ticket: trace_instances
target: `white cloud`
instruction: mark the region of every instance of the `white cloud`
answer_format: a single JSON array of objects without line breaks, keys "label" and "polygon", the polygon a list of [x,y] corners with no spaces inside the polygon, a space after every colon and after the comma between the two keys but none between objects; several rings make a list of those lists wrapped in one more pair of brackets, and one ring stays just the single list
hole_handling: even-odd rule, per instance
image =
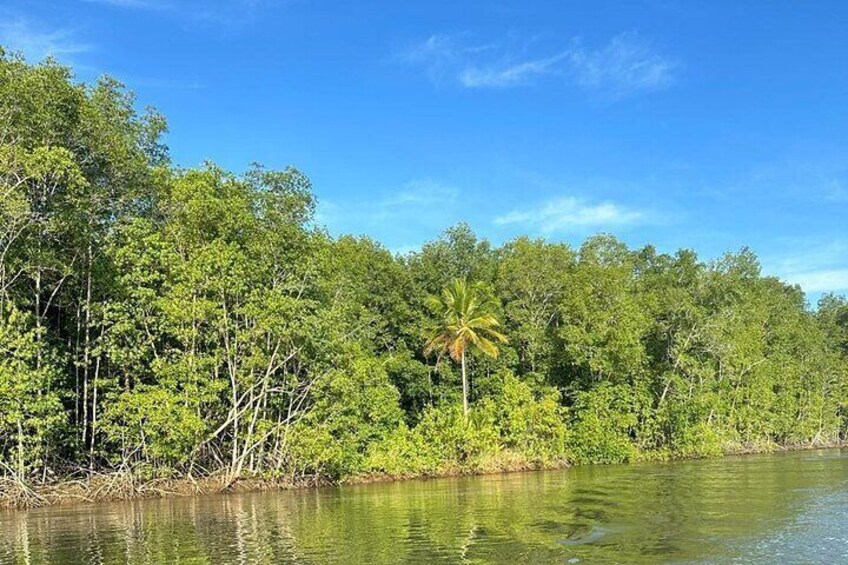
[{"label": "white cloud", "polygon": [[445,211],[454,208],[459,192],[453,187],[431,179],[421,179],[407,182],[395,191],[387,193],[373,200],[367,201],[359,200],[352,202],[345,202],[320,200],[316,217],[317,224],[326,226],[333,231],[378,227],[390,225],[407,227],[413,225],[430,225],[441,226]]},{"label": "white cloud", "polygon": [[841,269],[829,269],[819,270],[789,274],[784,277],[790,284],[799,284],[805,292],[831,292],[848,291],[848,268]]},{"label": "white cloud", "polygon": [[673,60],[658,52],[637,34],[632,32],[616,35],[605,45],[596,49],[588,49],[577,39],[571,41],[571,47],[552,54],[532,54],[528,43],[516,45],[516,41],[474,45],[463,41],[463,37],[435,34],[401,54],[400,61],[423,68],[430,79],[438,83],[449,81],[466,88],[505,88],[527,85],[545,76],[557,76],[577,87],[618,98],[637,93],[662,89],[674,84],[674,73],[678,66]]},{"label": "white cloud", "polygon": [[459,192],[455,187],[427,178],[406,182],[394,191],[384,193],[371,200],[355,198],[333,200],[319,199],[315,221],[316,225],[325,227],[331,234],[366,234],[385,244],[392,253],[403,254],[418,248],[425,239],[459,221],[463,214],[460,204]]},{"label": "white cloud", "polygon": [[365,204],[366,210],[362,211],[362,216],[370,222],[375,223],[390,221],[425,222],[433,216],[438,217],[441,211],[454,203],[457,197],[457,189],[429,179],[406,182],[397,193],[388,194],[377,200]]},{"label": "white cloud", "polygon": [[671,85],[674,80],[673,74],[678,66],[674,61],[654,51],[650,45],[634,33],[624,33],[614,37],[605,47],[594,50],[586,50],[581,47],[576,48],[570,53],[569,62],[577,83],[581,86],[592,89],[600,89],[611,93],[616,96],[623,96],[636,92],[662,89]]},{"label": "white cloud", "polygon": [[789,241],[783,244],[792,250],[765,258],[764,264],[767,271],[792,284],[798,284],[805,292],[812,293],[848,291],[848,268],[845,261],[848,256],[848,241],[839,238],[829,241],[813,238],[797,241]]},{"label": "white cloud", "polygon": [[452,59],[455,54],[456,48],[451,37],[446,35],[434,34],[421,43],[413,46],[401,54],[400,58],[406,62],[413,63],[433,64],[443,59]]},{"label": "white cloud", "polygon": [[446,79],[454,80],[457,68],[462,67],[467,60],[475,58],[479,54],[493,48],[493,46],[481,45],[463,45],[460,37],[442,34],[433,34],[424,41],[414,45],[400,54],[399,60],[406,64],[423,68],[429,79],[435,83],[439,83]]},{"label": "white cloud", "polygon": [[516,86],[525,84],[531,79],[536,76],[548,74],[555,72],[556,65],[567,56],[567,52],[546,58],[535,60],[530,60],[502,66],[497,66],[484,68],[470,67],[461,71],[458,78],[462,85],[469,88],[481,88],[492,87],[499,88]]},{"label": "white cloud", "polygon": [[815,238],[804,238],[799,241],[791,240],[784,244],[790,251],[771,256],[767,262],[774,266],[774,271],[787,276],[793,276],[792,273],[799,273],[840,269],[842,263],[848,255],[848,241],[837,239],[830,241],[825,241]]},{"label": "white cloud", "polygon": [[611,202],[591,203],[575,197],[561,197],[547,202],[534,208],[513,211],[494,219],[496,225],[519,225],[546,233],[551,233],[590,229],[599,229],[630,225],[643,221],[647,218],[643,212],[627,208]]},{"label": "white cloud", "polygon": [[455,188],[430,179],[424,179],[407,182],[397,194],[388,196],[382,200],[378,202],[378,207],[389,208],[411,204],[433,204],[453,202],[457,196],[457,191]]},{"label": "white cloud", "polygon": [[79,41],[70,29],[59,29],[47,30],[27,19],[22,17],[7,17],[4,21],[0,21],[0,44],[12,51],[19,51],[29,60],[35,62],[50,56],[60,59],[67,63],[71,56],[89,51],[90,46]]},{"label": "white cloud", "polygon": [[246,23],[253,22],[262,8],[269,7],[275,3],[271,0],[83,0],[89,3],[99,4],[121,9],[153,11],[181,21],[204,25],[212,25],[223,30],[231,31],[235,29],[240,29]]}]

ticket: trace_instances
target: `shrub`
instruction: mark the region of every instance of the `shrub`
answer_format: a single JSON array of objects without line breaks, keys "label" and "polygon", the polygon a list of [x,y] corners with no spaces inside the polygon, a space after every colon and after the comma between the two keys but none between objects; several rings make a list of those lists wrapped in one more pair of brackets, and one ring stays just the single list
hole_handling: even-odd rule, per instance
[{"label": "shrub", "polygon": [[391,383],[387,374],[379,360],[369,357],[355,359],[348,369],[333,372],[324,380],[320,382],[315,392],[315,402],[311,410],[292,430],[290,444],[292,459],[297,467],[334,478],[339,478],[367,470],[366,460],[372,444],[383,441],[402,425],[403,414],[399,406],[399,393]]},{"label": "shrub", "polygon": [[631,392],[628,386],[602,383],[590,391],[579,393],[573,409],[574,418],[568,438],[568,445],[574,461],[581,463],[616,463],[629,461],[635,457],[636,449],[630,438],[630,434],[637,421],[632,404]]}]

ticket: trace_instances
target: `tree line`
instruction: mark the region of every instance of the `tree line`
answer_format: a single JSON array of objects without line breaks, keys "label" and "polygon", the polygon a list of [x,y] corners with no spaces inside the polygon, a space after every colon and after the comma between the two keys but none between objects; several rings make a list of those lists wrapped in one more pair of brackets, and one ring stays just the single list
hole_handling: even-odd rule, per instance
[{"label": "tree line", "polygon": [[0,50],[0,475],[30,484],[93,472],[124,471],[139,477],[209,476],[342,479],[365,474],[417,475],[567,463],[621,462],[642,458],[715,455],[738,450],[838,442],[848,429],[848,301],[830,294],[811,310],[800,288],[762,274],[756,256],[746,249],[706,263],[689,250],[661,254],[651,246],[632,250],[609,234],[591,237],[578,247],[523,236],[496,247],[461,223],[410,254],[396,255],[366,237],[332,237],[314,221],[315,199],[309,179],[296,169],[270,170],[257,165],[239,175],[209,163],[193,170],[174,167],[162,139],[167,121],[154,110],[138,111],[135,97],[113,78],[79,85],[69,69],[49,60],[35,65]]}]

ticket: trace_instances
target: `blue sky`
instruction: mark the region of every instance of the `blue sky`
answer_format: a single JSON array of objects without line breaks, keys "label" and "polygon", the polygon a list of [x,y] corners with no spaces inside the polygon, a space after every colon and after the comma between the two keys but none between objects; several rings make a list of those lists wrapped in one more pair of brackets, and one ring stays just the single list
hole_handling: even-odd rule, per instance
[{"label": "blue sky", "polygon": [[190,167],[208,158],[239,172],[255,160],[273,168],[293,164],[311,176],[319,202],[319,219],[334,233],[368,234],[398,252],[414,248],[461,219],[497,244],[520,233],[577,243],[590,234],[609,231],[634,246],[652,243],[664,252],[687,246],[706,259],[748,245],[760,255],[766,272],[800,284],[813,299],[823,292],[848,290],[848,2],[686,2],[666,0],[619,2],[365,2],[222,0],[8,0],[0,4],[0,42],[36,60],[49,53],[76,68],[78,78],[88,80],[107,72],[137,91],[140,104],[155,106],[170,118],[168,141],[176,163]]}]

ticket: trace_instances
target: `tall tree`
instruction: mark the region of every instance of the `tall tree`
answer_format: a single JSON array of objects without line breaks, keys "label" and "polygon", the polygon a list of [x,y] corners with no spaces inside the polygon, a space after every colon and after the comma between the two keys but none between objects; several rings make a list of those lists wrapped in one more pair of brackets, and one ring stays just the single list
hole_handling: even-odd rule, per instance
[{"label": "tall tree", "polygon": [[427,305],[437,317],[436,323],[428,329],[428,334],[425,346],[425,355],[438,352],[440,356],[447,352],[453,360],[461,363],[464,415],[468,414],[468,384],[466,366],[466,352],[470,345],[492,357],[497,357],[499,351],[497,344],[507,342],[507,337],[496,329],[501,325],[494,314],[494,302],[484,290],[480,283],[469,283],[463,279],[456,279],[442,291],[441,296],[430,296],[427,301]]}]

